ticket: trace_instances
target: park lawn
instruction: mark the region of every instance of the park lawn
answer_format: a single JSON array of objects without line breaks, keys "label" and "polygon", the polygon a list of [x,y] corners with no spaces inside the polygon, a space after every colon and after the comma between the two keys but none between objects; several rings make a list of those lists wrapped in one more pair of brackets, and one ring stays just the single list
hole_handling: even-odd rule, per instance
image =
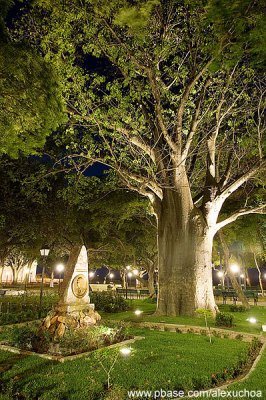
[{"label": "park lawn", "polygon": [[[132,353],[128,358],[120,355],[111,376],[111,381],[120,393],[117,399],[121,400],[126,399],[126,392],[131,389],[152,390],[164,389],[173,390],[186,390],[211,387],[214,377],[221,377],[225,370],[229,373],[239,365],[239,360],[246,358],[248,344],[237,340],[214,338],[212,344],[209,343],[208,337],[191,334],[181,334],[169,332],[160,332],[143,329],[134,329],[133,333],[146,337],[132,344]],[[16,399],[14,393],[21,395],[20,399],[35,400],[55,400],[59,399],[76,400],[97,400],[104,399],[104,386],[106,379],[102,368],[99,363],[101,350],[91,354],[91,356],[63,363],[57,363],[34,356],[23,357],[9,352],[0,352],[0,380],[2,384],[2,395],[9,395],[11,399]],[[117,353],[116,349],[108,350],[111,356],[112,361]]]},{"label": "park lawn", "polygon": [[[184,325],[205,326],[204,316],[200,315],[193,317],[183,317],[179,316],[175,317],[159,316],[153,315],[157,305],[149,299],[144,300],[129,300],[130,310],[111,314],[99,311],[103,319],[109,319],[130,322],[139,322],[170,323]],[[258,306],[251,306],[250,310],[243,312],[230,312],[230,305],[218,305],[221,312],[231,313],[234,317],[234,326],[231,328],[222,327],[222,328],[236,331],[257,334],[261,333],[261,325],[266,323],[266,307]],[[247,319],[251,317],[257,318],[258,324],[251,324]],[[208,318],[208,323],[210,327],[215,327],[215,322],[213,318]],[[135,316],[134,311],[138,309],[144,312],[139,316]]]},{"label": "park lawn", "polygon": [[[128,300],[130,310],[116,313],[108,313],[98,310],[104,320],[115,320],[131,322],[149,322],[156,323],[161,322],[185,325],[190,325],[205,326],[204,316],[200,315],[193,317],[162,317],[154,315],[156,304],[154,300],[148,299]],[[219,305],[220,311],[232,313],[234,317],[234,326],[230,329],[235,331],[259,334],[261,331],[261,325],[266,323],[266,307],[258,306],[251,306],[251,309],[245,312],[230,312],[230,305]],[[7,315],[3,313],[0,317],[0,325],[9,324],[20,322],[33,320],[38,318],[38,308],[39,300],[38,296],[30,296],[25,299],[25,307],[16,309],[23,300],[23,298],[15,297],[5,298],[4,301],[13,302],[14,310]],[[44,317],[56,302],[58,298],[56,293],[52,296],[45,296],[44,300],[42,317]],[[246,320],[250,317],[254,317],[258,320],[258,324],[252,324]],[[208,318],[208,323],[210,327],[215,327],[215,322],[213,318]],[[139,316],[135,316],[134,311],[138,309],[144,312]]]}]

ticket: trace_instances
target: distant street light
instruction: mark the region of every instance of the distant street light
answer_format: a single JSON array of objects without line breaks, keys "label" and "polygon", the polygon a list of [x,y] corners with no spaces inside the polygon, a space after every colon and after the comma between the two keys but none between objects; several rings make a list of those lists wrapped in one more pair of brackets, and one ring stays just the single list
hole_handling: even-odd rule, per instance
[{"label": "distant street light", "polygon": [[139,270],[137,269],[133,269],[132,273],[136,276],[139,274]]},{"label": "distant street light", "polygon": [[114,277],[114,273],[110,273],[109,275],[110,279],[113,279]]},{"label": "distant street light", "polygon": [[94,278],[95,274],[95,272],[94,271],[90,271],[89,274],[89,278],[92,278],[90,279]]},{"label": "distant street light", "polygon": [[42,264],[42,276],[41,283],[40,294],[39,311],[39,319],[41,316],[42,308],[43,290],[44,279],[45,267],[47,257],[49,254],[49,248],[45,247],[40,250],[40,253],[43,259]]},{"label": "distant street light", "polygon": [[230,266],[231,272],[236,273],[238,273],[240,270],[239,266],[237,264],[233,264]]},{"label": "distant street light", "polygon": [[242,274],[241,273],[240,278],[244,279],[246,277],[244,276],[246,275]]},{"label": "distant street light", "polygon": [[131,270],[131,266],[129,265],[127,266],[126,267],[126,268],[128,271]]},{"label": "distant street light", "polygon": [[61,284],[62,274],[65,268],[64,264],[60,263],[58,265],[57,263],[56,270],[59,274],[59,286],[58,288],[60,294],[60,290]]},{"label": "distant street light", "polygon": [[224,275],[222,271],[218,271],[217,276],[220,278],[222,278]]}]

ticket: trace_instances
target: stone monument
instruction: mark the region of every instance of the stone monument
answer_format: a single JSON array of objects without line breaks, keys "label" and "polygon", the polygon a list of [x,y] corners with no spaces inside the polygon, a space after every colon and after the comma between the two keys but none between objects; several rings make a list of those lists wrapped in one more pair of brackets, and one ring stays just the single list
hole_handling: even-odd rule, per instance
[{"label": "stone monument", "polygon": [[88,263],[86,247],[83,245],[79,254],[74,268],[71,275],[67,277],[65,284],[58,303],[52,311],[46,317],[41,326],[41,330],[48,330],[50,334],[56,337],[62,337],[67,329],[72,329],[87,328],[96,324],[101,318],[99,314],[94,309],[94,304],[90,303],[89,291],[88,268]]}]

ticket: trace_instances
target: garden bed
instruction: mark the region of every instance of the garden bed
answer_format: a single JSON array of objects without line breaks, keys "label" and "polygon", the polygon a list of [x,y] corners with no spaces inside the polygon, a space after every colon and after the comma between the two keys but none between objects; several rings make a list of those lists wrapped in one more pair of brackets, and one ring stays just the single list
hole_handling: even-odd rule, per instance
[{"label": "garden bed", "polygon": [[43,357],[54,360],[69,356],[75,356],[81,354],[88,353],[97,349],[121,343],[132,338],[124,324],[111,324],[107,325],[102,323],[86,328],[72,329],[67,331],[63,337],[57,337],[42,331],[40,322],[26,324],[21,324],[2,331],[0,335],[1,345],[2,349],[9,349],[14,352],[16,348],[20,353],[29,354],[39,353]]}]

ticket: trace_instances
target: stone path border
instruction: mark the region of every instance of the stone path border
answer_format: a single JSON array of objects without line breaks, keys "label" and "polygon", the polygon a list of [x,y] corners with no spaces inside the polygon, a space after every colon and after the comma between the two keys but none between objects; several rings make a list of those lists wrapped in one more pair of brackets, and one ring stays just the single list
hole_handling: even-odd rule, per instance
[{"label": "stone path border", "polygon": [[210,332],[213,337],[218,336],[230,339],[240,339],[247,342],[251,342],[255,338],[259,339],[262,343],[266,343],[266,337],[262,334],[254,334],[242,332],[233,331],[225,329],[219,328],[212,328],[214,327],[209,328],[190,325],[184,325],[165,323],[161,323],[143,322],[135,323],[134,321],[133,325],[136,324],[136,326],[147,328],[151,330],[155,330],[185,333],[191,333],[204,335],[205,333],[206,337]]},{"label": "stone path border", "polygon": [[52,361],[56,361],[62,363],[66,361],[71,361],[79,358],[86,357],[87,357],[94,352],[99,350],[106,349],[110,349],[115,348],[134,343],[136,341],[144,339],[144,337],[140,336],[135,336],[135,337],[131,339],[125,340],[121,342],[110,345],[103,348],[98,349],[91,351],[80,353],[75,355],[65,356],[58,356],[38,353],[30,351],[22,350],[16,347],[10,346],[3,344],[0,343],[0,350],[11,352],[17,354],[32,356],[36,356]]}]

